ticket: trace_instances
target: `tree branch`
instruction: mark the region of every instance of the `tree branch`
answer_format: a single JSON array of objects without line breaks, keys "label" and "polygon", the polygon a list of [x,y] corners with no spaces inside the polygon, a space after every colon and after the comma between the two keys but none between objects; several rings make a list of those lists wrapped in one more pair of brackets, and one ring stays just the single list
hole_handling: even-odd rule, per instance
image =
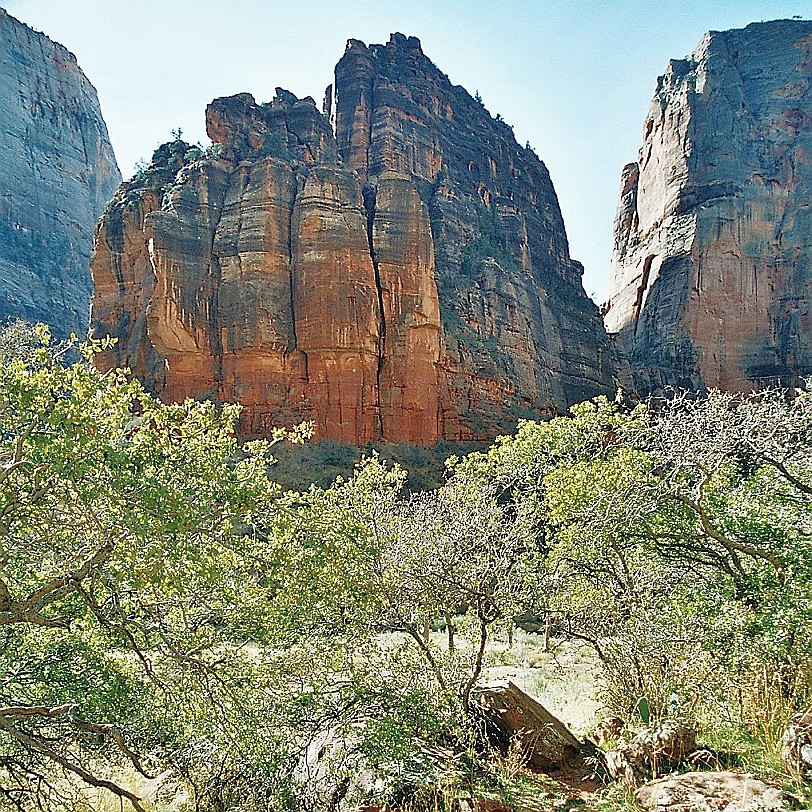
[{"label": "tree branch", "polygon": [[747,544],[743,544],[727,537],[714,528],[708,519],[701,505],[678,491],[669,494],[670,497],[692,509],[698,517],[704,532],[719,543],[732,554],[736,552],[766,561],[780,574],[783,570],[783,566],[780,560],[774,555],[758,547]]},{"label": "tree branch", "polygon": [[772,466],[781,473],[784,478],[797,489],[808,495],[812,495],[812,488],[790,472],[783,463],[764,454],[760,455],[766,463]]},{"label": "tree branch", "polygon": [[138,812],[146,812],[138,796],[115,783],[115,782],[97,777],[80,765],[63,756],[47,744],[24,733],[12,725],[2,717],[0,717],[0,729],[24,746],[44,756],[80,778],[91,786],[108,790],[122,799],[126,798]]},{"label": "tree branch", "polygon": [[52,707],[44,706],[16,706],[0,707],[0,717],[5,717],[18,718],[32,716],[55,717],[67,713],[76,708],[75,704],[66,704],[59,706]]}]

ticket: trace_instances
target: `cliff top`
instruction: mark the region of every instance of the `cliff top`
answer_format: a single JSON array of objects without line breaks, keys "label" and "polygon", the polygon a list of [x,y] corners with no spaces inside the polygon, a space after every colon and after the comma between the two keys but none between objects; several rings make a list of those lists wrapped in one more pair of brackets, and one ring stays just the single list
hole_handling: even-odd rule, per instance
[{"label": "cliff top", "polygon": [[4,8],[0,7],[0,25],[11,23],[23,29],[39,38],[47,41],[58,52],[78,67],[78,61],[75,55],[63,45],[55,41],[43,32],[33,28],[27,24],[21,21],[9,13]]},{"label": "cliff top", "polygon": [[787,30],[794,29],[797,31],[801,31],[805,30],[812,33],[812,20],[808,20],[792,18],[793,19],[780,19],[767,21],[753,22],[742,28],[722,30],[710,30],[706,36],[713,36],[721,34],[727,35],[736,34],[745,34],[762,36],[772,34],[780,30]]}]

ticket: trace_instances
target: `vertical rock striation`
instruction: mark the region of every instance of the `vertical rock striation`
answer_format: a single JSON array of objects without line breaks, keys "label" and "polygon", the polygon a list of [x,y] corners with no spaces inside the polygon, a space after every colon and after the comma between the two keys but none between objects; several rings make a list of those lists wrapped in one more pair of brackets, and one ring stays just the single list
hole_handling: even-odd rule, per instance
[{"label": "vertical rock striation", "polygon": [[644,141],[637,162],[624,167],[616,219],[612,277],[605,319],[610,332],[619,332],[642,392],[658,392],[667,386],[745,391],[770,384],[794,385],[799,376],[812,374],[812,316],[809,309],[812,280],[812,98],[812,21],[787,20],[749,25],[741,30],[708,33],[688,60],[672,60],[660,79],[644,128]]},{"label": "vertical rock striation", "polygon": [[14,316],[48,323],[59,336],[87,332],[91,291],[89,266],[94,225],[121,180],[95,90],[69,51],[0,10],[0,108],[3,112],[0,130],[0,322]]},{"label": "vertical rock striation", "polygon": [[581,288],[581,266],[570,259],[560,210],[547,170],[531,150],[519,147],[511,130],[432,65],[416,39],[394,34],[387,45],[368,45],[350,39],[320,113],[311,98],[301,100],[279,88],[273,102],[259,105],[248,93],[215,100],[207,110],[207,131],[215,146],[204,155],[178,140],[157,150],[151,167],[122,186],[99,224],[94,260],[94,331],[118,336],[119,344],[99,362],[128,365],[160,396],[174,400],[189,396],[242,401],[246,433],[261,434],[275,424],[310,418],[316,423],[316,436],[362,444],[377,440],[431,445],[438,440],[484,439],[514,427],[517,417],[559,412],[578,400],[615,389],[619,365],[596,309]]}]

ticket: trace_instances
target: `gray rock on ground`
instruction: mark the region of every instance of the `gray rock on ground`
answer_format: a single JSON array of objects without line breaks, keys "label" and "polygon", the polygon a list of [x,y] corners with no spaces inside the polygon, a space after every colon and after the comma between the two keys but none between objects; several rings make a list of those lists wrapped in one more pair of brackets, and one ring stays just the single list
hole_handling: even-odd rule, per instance
[{"label": "gray rock on ground", "polygon": [[640,787],[635,793],[635,798],[642,808],[651,812],[730,812],[773,812],[788,808],[784,793],[780,790],[756,779],[751,775],[728,772],[693,772],[654,780]]},{"label": "gray rock on ground", "polygon": [[657,776],[672,769],[685,760],[695,748],[695,731],[676,721],[668,720],[650,730],[645,730],[638,734],[630,741],[608,751],[605,756],[607,769],[611,778],[633,784],[643,779]]},{"label": "gray rock on ground", "polygon": [[812,709],[794,715],[790,720],[782,741],[782,759],[784,766],[788,771],[801,774],[806,779],[812,778]]}]

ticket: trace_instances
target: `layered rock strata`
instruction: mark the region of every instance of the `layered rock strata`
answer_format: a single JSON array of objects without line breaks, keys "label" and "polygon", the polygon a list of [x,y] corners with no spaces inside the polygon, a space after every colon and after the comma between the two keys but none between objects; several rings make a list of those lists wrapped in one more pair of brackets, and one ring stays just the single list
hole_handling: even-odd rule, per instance
[{"label": "layered rock strata", "polygon": [[205,155],[178,140],[157,150],[151,167],[121,187],[99,224],[93,263],[95,333],[117,336],[119,344],[99,360],[104,366],[127,365],[163,398],[204,397],[244,403],[245,433],[262,434],[276,424],[312,418],[318,437],[363,444],[377,440],[412,443],[488,438],[513,427],[518,417],[560,412],[574,402],[615,389],[616,353],[581,285],[581,266],[570,258],[561,214],[547,170],[531,149],[518,146],[510,128],[433,66],[416,39],[395,34],[386,46],[349,41],[323,109],[280,88],[272,102],[258,105],[248,93],[215,100],[206,111],[207,131],[214,145]]},{"label": "layered rock strata", "polygon": [[95,223],[121,180],[95,90],[69,51],[0,10],[0,108],[3,112],[0,130],[0,323],[12,317],[49,323],[57,336],[87,332],[91,291],[89,264]]},{"label": "layered rock strata", "polygon": [[641,392],[658,392],[669,386],[746,391],[768,385],[794,386],[800,376],[812,374],[812,316],[809,309],[812,266],[812,21],[789,20],[749,25],[741,30],[708,33],[688,59],[671,61],[665,74],[658,79],[655,96],[645,123],[644,140],[637,162],[624,167],[616,219],[612,275],[605,319],[608,330],[618,332],[631,358]]}]

